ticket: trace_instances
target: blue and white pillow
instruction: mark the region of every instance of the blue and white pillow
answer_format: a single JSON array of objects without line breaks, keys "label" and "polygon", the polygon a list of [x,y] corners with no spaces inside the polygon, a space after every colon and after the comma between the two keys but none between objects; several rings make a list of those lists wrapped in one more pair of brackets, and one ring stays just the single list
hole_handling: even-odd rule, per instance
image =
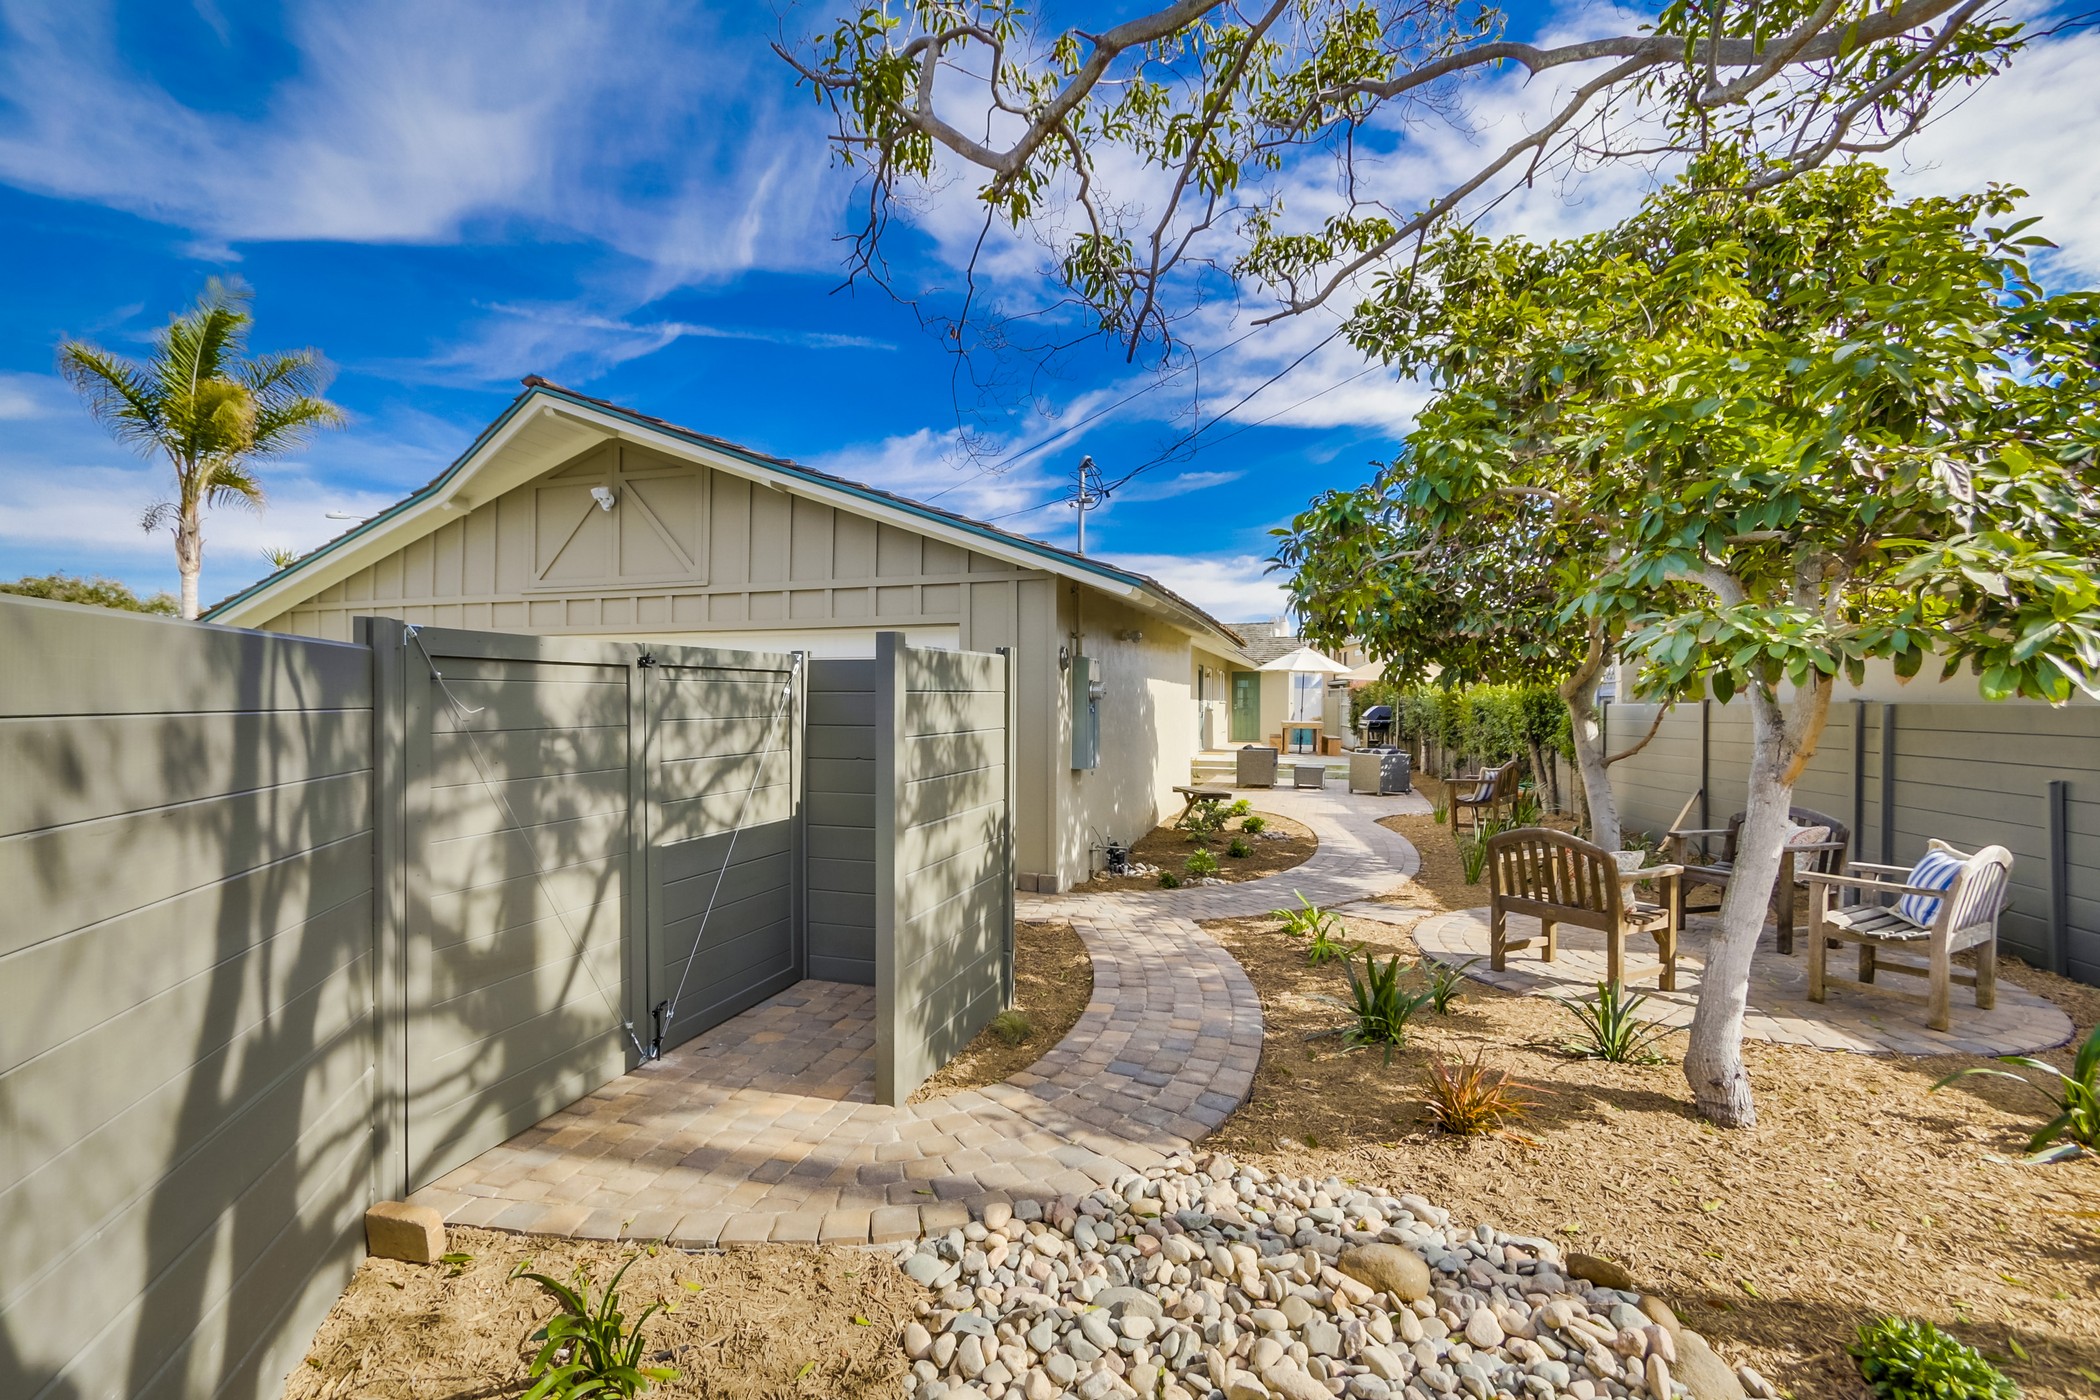
[{"label": "blue and white pillow", "polygon": [[[1966,858],[1952,851],[1931,850],[1919,861],[1903,882],[1908,886],[1945,891],[1951,887],[1967,863]],[[1939,911],[1942,900],[1933,896],[1915,894],[1902,897],[1895,906],[1895,914],[1921,928],[1929,928]]]}]

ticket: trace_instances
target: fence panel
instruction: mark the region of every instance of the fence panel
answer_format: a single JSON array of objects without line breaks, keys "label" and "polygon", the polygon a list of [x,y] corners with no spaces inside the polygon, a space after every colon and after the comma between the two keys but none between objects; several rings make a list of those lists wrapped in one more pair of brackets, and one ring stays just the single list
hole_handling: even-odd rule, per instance
[{"label": "fence panel", "polygon": [[9,918],[0,922],[0,1314],[0,1395],[274,1396],[361,1255],[361,1216],[370,1196],[372,983],[371,657],[361,648],[0,596],[0,849]]},{"label": "fence panel", "polygon": [[635,739],[630,726],[632,648],[596,642],[403,628],[405,929],[400,966],[405,1002],[401,1093],[408,1190],[414,1190],[610,1080],[634,1063],[625,961],[629,940]]},{"label": "fence panel", "polygon": [[818,659],[810,662],[806,771],[809,937],[808,975],[813,978],[866,985],[875,984],[876,724],[877,663],[870,659]]},{"label": "fence panel", "polygon": [[[1829,812],[1852,825],[1859,859],[1913,863],[1933,837],[1966,849],[1999,843],[2014,853],[2013,899],[2000,925],[2004,945],[2025,960],[2100,984],[2100,708],[2082,703],[2059,709],[2022,702],[1949,704],[1844,702],[1834,705],[1824,737],[1796,786],[1795,804]],[[1698,706],[1680,705],[1649,750],[1611,770],[1623,820],[1629,830],[1660,830],[1700,784]],[[1746,778],[1748,715],[1744,704],[1706,705],[1709,809],[1715,826],[1742,809]],[[1654,709],[1630,704],[1609,707],[1613,743],[1644,731]],[[2068,785],[2059,814],[2053,816],[2049,788],[2054,781]]]},{"label": "fence panel", "polygon": [[898,1103],[957,1052],[1011,999],[1013,914],[1012,784],[1013,722],[1010,657],[908,648],[899,633],[878,635],[875,762],[876,872],[877,1102]]},{"label": "fence panel", "polygon": [[649,910],[646,967],[648,1006],[665,1008],[663,1048],[667,1050],[790,986],[805,974],[799,912],[800,670],[793,655],[674,648],[656,649],[644,676],[648,730]]}]

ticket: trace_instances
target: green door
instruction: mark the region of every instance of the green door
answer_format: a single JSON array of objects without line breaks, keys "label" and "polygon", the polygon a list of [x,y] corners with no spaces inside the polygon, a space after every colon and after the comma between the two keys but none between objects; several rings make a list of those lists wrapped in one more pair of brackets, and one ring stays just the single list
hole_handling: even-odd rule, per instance
[{"label": "green door", "polygon": [[1259,721],[1260,675],[1252,672],[1235,672],[1232,677],[1230,724],[1230,741],[1236,743],[1259,742]]}]

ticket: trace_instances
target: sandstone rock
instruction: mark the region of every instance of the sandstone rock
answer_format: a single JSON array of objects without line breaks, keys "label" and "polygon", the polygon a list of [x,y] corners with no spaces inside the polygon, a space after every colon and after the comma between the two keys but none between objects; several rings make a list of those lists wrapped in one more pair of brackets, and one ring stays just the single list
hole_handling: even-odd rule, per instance
[{"label": "sandstone rock", "polygon": [[1699,1333],[1684,1328],[1675,1337],[1678,1360],[1671,1373],[1691,1391],[1693,1400],[1748,1400],[1745,1388],[1735,1373]]},{"label": "sandstone rock", "polygon": [[368,1253],[374,1257],[424,1264],[436,1263],[447,1251],[443,1217],[433,1207],[386,1200],[370,1207],[365,1216]]},{"label": "sandstone rock", "polygon": [[1384,1292],[1396,1302],[1410,1302],[1427,1297],[1430,1291],[1431,1271],[1422,1256],[1403,1246],[1385,1243],[1353,1246],[1343,1249],[1335,1265],[1339,1272],[1356,1279],[1375,1291]]},{"label": "sandstone rock", "polygon": [[1261,1374],[1261,1379],[1279,1400],[1333,1400],[1332,1393],[1304,1369],[1289,1361],[1276,1363]]},{"label": "sandstone rock", "polygon": [[1570,1253],[1565,1261],[1569,1275],[1603,1287],[1624,1291],[1634,1291],[1634,1282],[1629,1272],[1622,1266],[1612,1261],[1581,1253]]},{"label": "sandstone rock", "polygon": [[1682,1329],[1681,1323],[1667,1303],[1656,1295],[1648,1294],[1641,1297],[1638,1307],[1641,1312],[1669,1333],[1674,1340]]},{"label": "sandstone rock", "polygon": [[1505,1339],[1504,1329],[1488,1308],[1483,1307],[1476,1310],[1467,1321],[1464,1332],[1467,1341],[1477,1348],[1488,1350],[1500,1347]]},{"label": "sandstone rock", "polygon": [[932,1350],[933,1340],[927,1328],[915,1320],[904,1328],[902,1336],[902,1344],[907,1357],[915,1361],[926,1358]]}]

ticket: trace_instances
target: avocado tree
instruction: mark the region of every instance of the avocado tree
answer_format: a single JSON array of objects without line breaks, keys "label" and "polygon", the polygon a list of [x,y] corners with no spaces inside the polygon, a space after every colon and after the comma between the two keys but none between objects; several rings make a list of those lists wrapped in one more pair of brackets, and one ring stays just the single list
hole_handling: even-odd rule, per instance
[{"label": "avocado tree", "polygon": [[[1568,618],[1569,608],[1601,570],[1606,548],[1600,532],[1568,519],[1552,502],[1527,494],[1472,493],[1459,500],[1438,494],[1439,473],[1422,471],[1415,453],[1432,450],[1444,403],[1433,404],[1401,456],[1366,486],[1321,494],[1278,535],[1277,555],[1308,635],[1323,645],[1352,641],[1387,664],[1387,675],[1408,683],[1481,684],[1554,685],[1565,709],[1592,840],[1614,849],[1620,844],[1620,826],[1608,766],[1640,751],[1655,731],[1616,753],[1606,753],[1598,717],[1598,692],[1623,634],[1623,623],[1607,616]],[[1539,735],[1526,733],[1534,768],[1541,768]],[[1507,439],[1498,423],[1492,437]]]},{"label": "avocado tree", "polygon": [[1603,547],[1581,558],[1592,574],[1562,611],[1569,624],[1615,635],[1650,694],[1743,697],[1752,717],[1752,757],[1738,857],[1709,955],[1684,1070],[1702,1114],[1723,1125],[1749,1126],[1756,1113],[1740,1047],[1751,956],[1777,875],[1792,787],[1821,739],[1835,683],[1881,661],[1907,679],[1933,658],[1947,677],[1971,669],[1985,697],[2063,701],[2100,672],[2100,297],[2046,293],[2031,272],[2032,220],[2008,222],[2016,192],[1897,201],[1878,167],[1852,163],[1758,189],[1753,167],[1716,152],[1609,234],[1552,245],[1451,236],[1431,279],[1393,279],[1354,330],[1368,350],[1433,343],[1448,384],[1412,439],[1413,492],[1466,511],[1511,498],[1544,502],[1573,527],[1596,531]]}]

